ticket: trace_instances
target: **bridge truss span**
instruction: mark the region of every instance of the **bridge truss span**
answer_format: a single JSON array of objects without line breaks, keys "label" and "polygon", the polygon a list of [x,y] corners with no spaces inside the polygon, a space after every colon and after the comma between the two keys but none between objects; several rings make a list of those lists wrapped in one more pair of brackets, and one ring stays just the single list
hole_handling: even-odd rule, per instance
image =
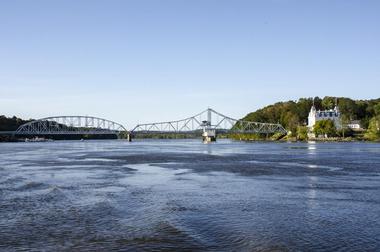
[{"label": "bridge truss span", "polygon": [[84,134],[93,135],[101,135],[118,134],[122,132],[128,132],[126,128],[122,125],[118,123],[108,120],[101,118],[89,116],[55,116],[51,117],[48,117],[32,121],[22,125],[16,130],[15,134],[18,135],[86,135]]},{"label": "bridge truss span", "polygon": [[286,134],[287,132],[281,124],[266,123],[238,120],[224,115],[210,108],[196,115],[180,120],[172,121],[141,124],[136,125],[131,131],[132,134],[136,134],[173,133],[181,134],[192,133],[199,131],[199,132],[206,129],[212,129],[220,133],[253,133],[266,134],[279,133]]}]

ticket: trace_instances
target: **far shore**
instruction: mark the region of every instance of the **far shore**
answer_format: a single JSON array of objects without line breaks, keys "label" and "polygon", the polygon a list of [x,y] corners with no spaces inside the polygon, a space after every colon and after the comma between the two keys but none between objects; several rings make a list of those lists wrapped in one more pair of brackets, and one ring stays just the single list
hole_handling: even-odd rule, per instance
[{"label": "far shore", "polygon": [[[358,138],[348,137],[344,138],[340,137],[315,138],[302,139],[298,139],[295,137],[284,137],[280,139],[262,138],[246,138],[226,137],[225,136],[217,138],[217,141],[223,139],[227,139],[235,141],[248,142],[264,142],[283,143],[290,142],[295,143],[299,142],[300,143],[305,142],[303,143],[310,142],[361,142],[376,143],[380,143],[380,140],[370,140],[363,138]],[[90,138],[84,139],[58,139],[40,138],[39,141],[27,140],[24,138],[16,138],[6,137],[2,138],[0,135],[0,143],[21,142],[38,142],[57,141],[78,140],[76,141],[87,140],[85,141],[94,140],[115,140],[111,138],[107,139],[94,139]],[[179,137],[175,138],[171,137],[161,138],[157,137],[149,138],[142,138],[138,137],[134,140],[143,141],[144,139],[163,140],[168,140],[183,139],[181,140],[190,139],[198,139],[201,141],[201,137],[190,137],[192,138]],[[119,139],[122,140],[128,140],[126,139]]]}]

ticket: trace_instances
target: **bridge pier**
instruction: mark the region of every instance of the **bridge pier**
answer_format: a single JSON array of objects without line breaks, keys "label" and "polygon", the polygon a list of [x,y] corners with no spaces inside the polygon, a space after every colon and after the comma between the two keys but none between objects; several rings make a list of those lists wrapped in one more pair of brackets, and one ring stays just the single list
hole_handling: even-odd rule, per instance
[{"label": "bridge pier", "polygon": [[212,118],[211,109],[208,108],[207,111],[207,120],[203,121],[202,122],[203,131],[202,136],[204,144],[205,143],[213,142],[216,141],[216,129],[212,127]]},{"label": "bridge pier", "polygon": [[127,136],[127,140],[130,142],[132,142],[132,139],[133,137],[131,133],[128,133]]},{"label": "bridge pier", "polygon": [[216,130],[214,129],[207,128],[209,129],[207,129],[205,128],[202,135],[203,141],[205,143],[213,142],[216,141]]}]

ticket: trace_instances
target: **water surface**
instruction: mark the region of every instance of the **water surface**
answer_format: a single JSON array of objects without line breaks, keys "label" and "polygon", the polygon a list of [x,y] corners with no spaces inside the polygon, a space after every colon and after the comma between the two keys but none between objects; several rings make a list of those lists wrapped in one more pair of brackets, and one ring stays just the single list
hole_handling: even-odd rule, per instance
[{"label": "water surface", "polygon": [[61,141],[41,143],[0,143],[0,250],[36,250],[59,251],[86,250],[161,251],[380,251],[380,144],[366,143],[249,143],[221,140],[214,144],[203,144],[198,140],[148,140],[131,142],[113,140],[109,141]]}]

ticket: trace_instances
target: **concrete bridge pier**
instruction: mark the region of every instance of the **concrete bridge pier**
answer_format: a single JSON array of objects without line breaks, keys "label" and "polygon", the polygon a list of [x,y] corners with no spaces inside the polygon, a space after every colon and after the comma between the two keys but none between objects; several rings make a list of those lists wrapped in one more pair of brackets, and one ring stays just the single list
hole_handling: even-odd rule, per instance
[{"label": "concrete bridge pier", "polygon": [[128,133],[127,136],[127,140],[130,142],[132,142],[132,139],[133,137],[131,133]]},{"label": "concrete bridge pier", "polygon": [[202,135],[203,141],[205,143],[213,142],[216,141],[216,130],[214,129],[208,128],[204,128]]},{"label": "concrete bridge pier", "polygon": [[207,109],[207,121],[204,121],[202,122],[203,130],[202,136],[204,144],[205,143],[207,143],[216,141],[216,129],[214,128],[212,128],[212,123],[211,125],[212,118],[211,109]]}]

